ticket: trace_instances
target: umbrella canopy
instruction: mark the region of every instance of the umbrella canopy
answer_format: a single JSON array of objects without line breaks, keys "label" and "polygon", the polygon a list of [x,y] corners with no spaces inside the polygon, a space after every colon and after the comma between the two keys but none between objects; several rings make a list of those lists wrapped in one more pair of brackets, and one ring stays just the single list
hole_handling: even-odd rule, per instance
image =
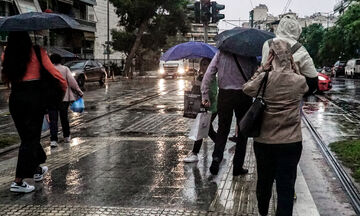
[{"label": "umbrella canopy", "polygon": [[272,32],[265,31],[252,28],[245,28],[237,27],[230,30],[225,31],[220,34],[216,36],[215,40],[217,41],[217,46],[220,50],[243,56],[254,56],[254,57],[262,55],[262,49],[264,42],[276,36]]},{"label": "umbrella canopy", "polygon": [[206,43],[200,42],[188,42],[180,44],[179,44],[171,48],[165,53],[162,55],[161,60],[163,61],[167,61],[183,59],[187,59],[206,58],[213,58],[216,53],[218,49]]},{"label": "umbrella canopy", "polygon": [[33,31],[50,29],[67,28],[75,28],[81,26],[78,22],[68,16],[61,14],[48,13],[36,12],[28,12],[30,13],[25,13],[7,17],[0,19],[0,31]]}]

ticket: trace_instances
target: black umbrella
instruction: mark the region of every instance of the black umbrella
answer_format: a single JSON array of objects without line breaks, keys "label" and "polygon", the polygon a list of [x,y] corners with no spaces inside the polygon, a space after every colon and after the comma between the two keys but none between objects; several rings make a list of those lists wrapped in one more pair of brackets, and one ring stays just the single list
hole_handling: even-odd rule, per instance
[{"label": "black umbrella", "polygon": [[272,32],[265,31],[252,28],[245,28],[237,27],[230,30],[225,31],[220,34],[216,36],[215,40],[217,41],[217,46],[220,50],[225,51],[239,55],[244,56],[262,56],[262,49],[264,42],[276,36]]},{"label": "black umbrella", "polygon": [[33,12],[28,12],[30,13],[25,13],[17,15],[6,17],[0,19],[0,31],[33,31],[50,29],[69,28],[76,28],[80,26],[78,22],[66,15],[60,14],[51,13]]}]

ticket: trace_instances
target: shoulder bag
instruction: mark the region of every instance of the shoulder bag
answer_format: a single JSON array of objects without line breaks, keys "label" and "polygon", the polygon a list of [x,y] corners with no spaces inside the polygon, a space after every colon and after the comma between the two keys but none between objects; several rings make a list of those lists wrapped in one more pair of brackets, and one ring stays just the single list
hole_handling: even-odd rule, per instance
[{"label": "shoulder bag", "polygon": [[60,105],[63,100],[65,93],[62,89],[60,81],[56,78],[43,66],[40,48],[37,44],[34,48],[37,58],[40,64],[40,68],[41,86],[44,99],[44,103],[45,109],[55,109]]},{"label": "shoulder bag", "polygon": [[[258,137],[260,134],[263,117],[263,114],[266,107],[266,103],[264,99],[264,96],[267,84],[269,73],[270,72],[265,72],[265,75],[261,83],[259,88],[255,99],[253,103],[247,112],[241,120],[239,124],[239,132],[243,135],[247,137]],[[260,96],[260,92],[262,88],[262,93]]]}]

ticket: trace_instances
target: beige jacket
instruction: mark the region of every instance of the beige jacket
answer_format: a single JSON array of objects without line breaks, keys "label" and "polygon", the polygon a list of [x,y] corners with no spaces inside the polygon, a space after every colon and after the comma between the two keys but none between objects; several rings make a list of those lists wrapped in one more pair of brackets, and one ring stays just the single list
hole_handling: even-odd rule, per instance
[{"label": "beige jacket", "polygon": [[[267,106],[264,113],[260,136],[253,139],[258,142],[269,144],[281,144],[292,143],[302,141],[300,107],[300,103],[304,94],[308,91],[308,88],[305,77],[299,74],[291,68],[296,67],[290,60],[291,56],[290,49],[290,44],[282,40],[274,40],[273,44],[269,49],[275,49],[276,56],[272,63],[273,69],[269,74],[266,91],[264,96]],[[265,76],[265,72],[255,72],[255,75],[245,84],[243,89],[244,93],[255,98],[261,82]]]},{"label": "beige jacket", "polygon": [[68,102],[73,101],[77,100],[76,99],[73,92],[74,92],[81,96],[83,95],[83,93],[77,83],[74,77],[73,77],[69,68],[60,64],[55,65],[55,67],[59,72],[60,72],[67,83],[67,87],[65,95],[63,101]]},{"label": "beige jacket", "polygon": [[[286,16],[282,18],[276,31],[276,38],[281,39],[287,42],[292,46],[296,44],[301,34],[302,29],[299,23],[295,18]],[[299,72],[306,77],[313,78],[318,76],[318,72],[317,72],[311,57],[303,45],[298,51],[294,53],[293,57],[296,66]],[[262,59],[262,65],[266,62],[269,51],[269,46],[267,41],[263,44]]]}]

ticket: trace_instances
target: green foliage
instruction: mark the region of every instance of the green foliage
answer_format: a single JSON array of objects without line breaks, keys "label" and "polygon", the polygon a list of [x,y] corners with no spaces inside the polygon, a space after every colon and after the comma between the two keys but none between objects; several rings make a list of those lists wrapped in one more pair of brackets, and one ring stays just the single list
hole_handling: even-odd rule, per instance
[{"label": "green foliage", "polygon": [[321,66],[325,65],[330,66],[334,64],[337,60],[342,59],[347,60],[359,56],[356,50],[360,50],[360,4],[354,4],[347,9],[339,18],[335,26],[324,30],[320,25],[315,24],[305,28],[304,29],[302,34],[300,40],[308,50],[316,65]]},{"label": "green foliage", "polygon": [[113,29],[111,32],[112,36],[112,40],[113,40],[111,44],[113,49],[115,50],[122,51],[126,54],[129,54],[132,47],[132,45],[135,41],[136,37],[135,34],[127,32],[119,31]]},{"label": "green foliage", "polygon": [[19,143],[20,141],[19,137],[11,135],[7,135],[9,134],[5,135],[0,135],[0,149],[3,148]]},{"label": "green foliage", "polygon": [[166,45],[166,41],[169,36],[173,36],[180,32],[184,34],[190,30],[189,23],[187,19],[186,10],[187,0],[110,0],[116,8],[116,12],[119,18],[119,25],[124,27],[124,31],[118,31],[114,30],[112,31],[113,41],[113,48],[119,51],[123,51],[128,54],[130,51],[134,43],[137,36],[137,30],[145,20],[147,23],[146,30],[142,36],[141,43],[141,48],[145,49],[158,50]]},{"label": "green foliage", "polygon": [[353,171],[353,176],[357,182],[360,182],[360,140],[351,140],[349,141],[345,141],[337,142],[330,144],[331,149],[335,152],[338,158],[348,167]]},{"label": "green foliage", "polygon": [[322,40],[323,40],[324,35],[325,31],[321,24],[313,24],[309,26],[304,28],[299,40],[305,47],[309,53],[310,55],[314,60],[315,65],[320,65],[319,58],[319,52]]}]

